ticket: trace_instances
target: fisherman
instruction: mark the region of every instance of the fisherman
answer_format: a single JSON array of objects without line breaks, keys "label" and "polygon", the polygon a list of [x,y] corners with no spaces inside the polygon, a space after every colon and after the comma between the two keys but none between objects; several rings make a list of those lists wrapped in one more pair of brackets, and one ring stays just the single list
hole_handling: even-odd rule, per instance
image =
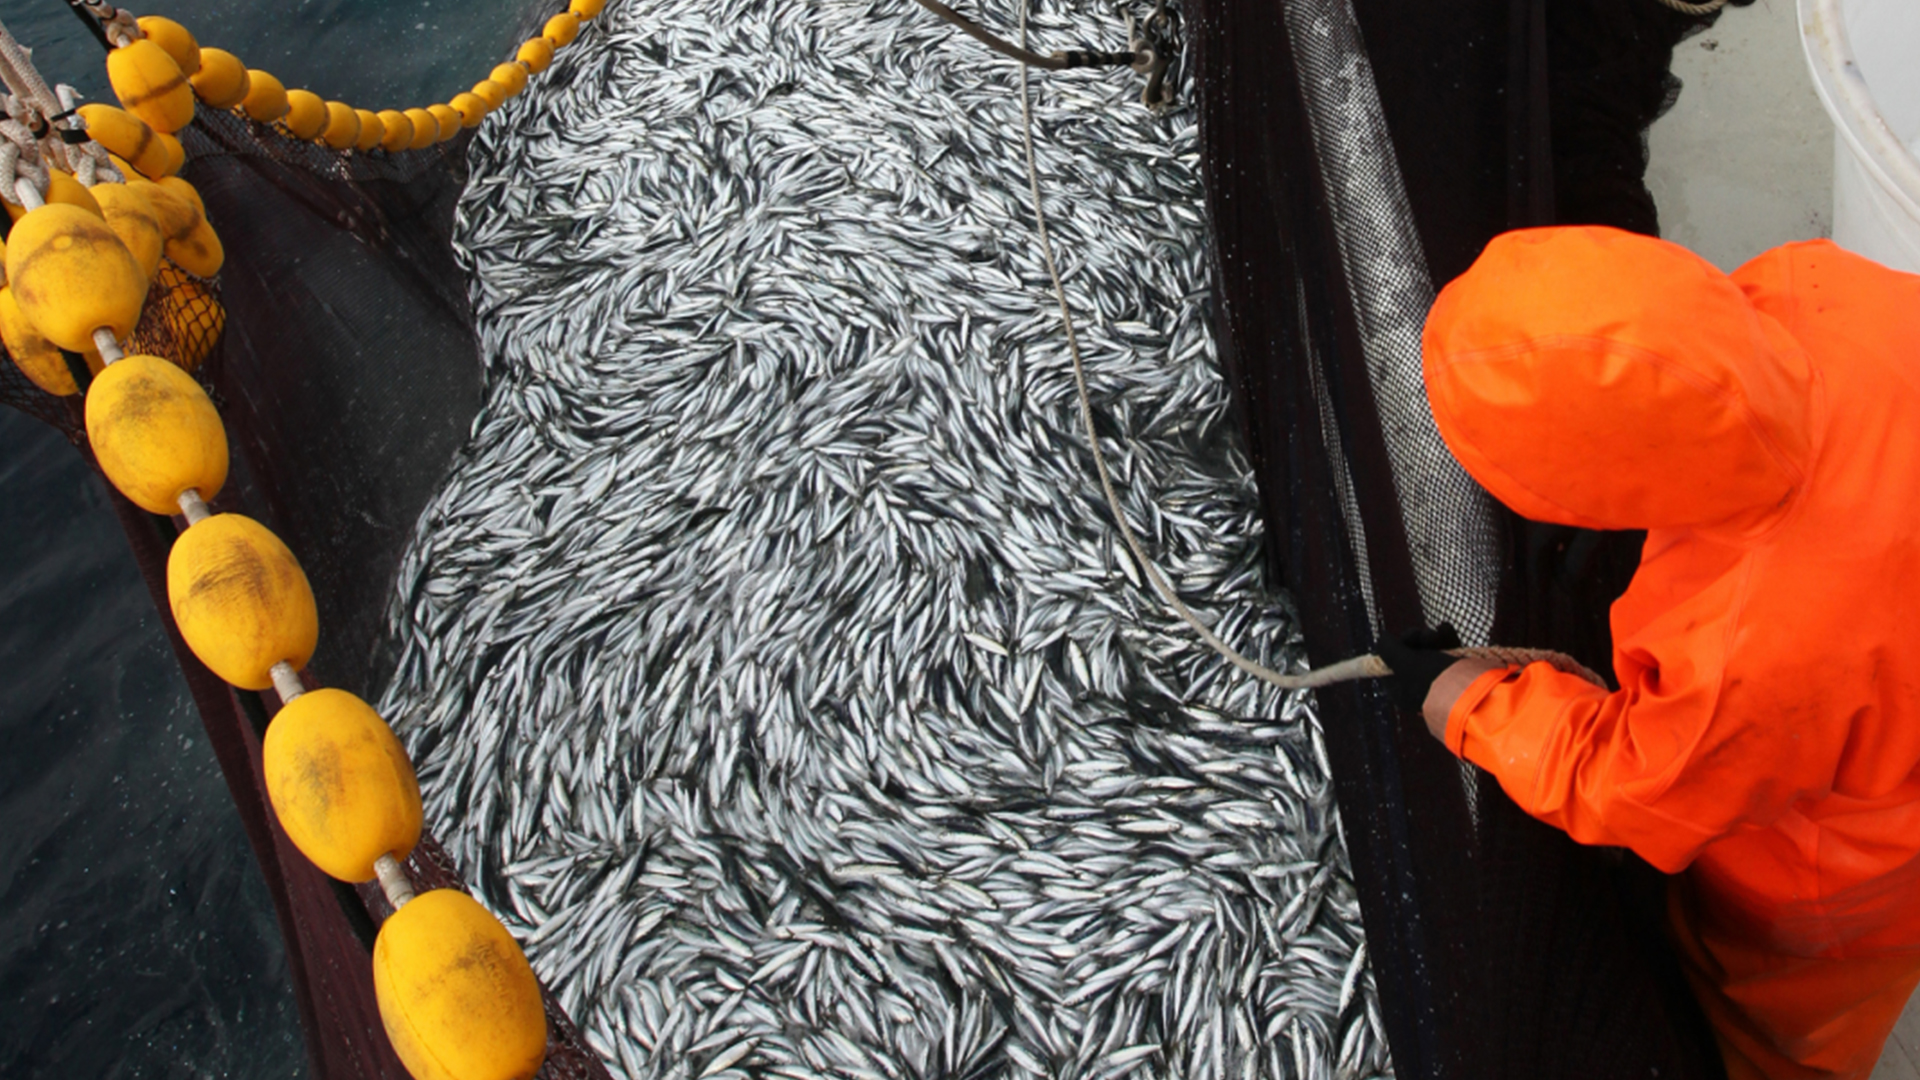
[{"label": "fisherman", "polygon": [[1606,228],[1535,229],[1501,236],[1437,300],[1424,331],[1424,371],[1434,416],[1451,451],[1488,491],[1525,518],[1595,529],[1647,529],[1639,570],[1611,611],[1615,692],[1538,662],[1522,668],[1447,656],[1431,631],[1381,643],[1399,697],[1450,750],[1490,771],[1519,806],[1583,843],[1627,847],[1670,875],[1669,920],[1688,976],[1712,1023],[1732,1079],[1867,1078],[1920,974],[1920,281],[1819,241],[1775,248],[1728,276],[1674,244]]}]

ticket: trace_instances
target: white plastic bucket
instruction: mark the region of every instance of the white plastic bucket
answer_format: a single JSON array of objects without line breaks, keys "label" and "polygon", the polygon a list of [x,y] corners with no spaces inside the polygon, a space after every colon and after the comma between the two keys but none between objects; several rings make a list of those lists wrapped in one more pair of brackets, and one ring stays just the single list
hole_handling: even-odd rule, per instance
[{"label": "white plastic bucket", "polygon": [[1797,0],[1802,41],[1819,97],[1836,124],[1833,237],[1839,245],[1898,269],[1920,273],[1920,139],[1920,0]]}]

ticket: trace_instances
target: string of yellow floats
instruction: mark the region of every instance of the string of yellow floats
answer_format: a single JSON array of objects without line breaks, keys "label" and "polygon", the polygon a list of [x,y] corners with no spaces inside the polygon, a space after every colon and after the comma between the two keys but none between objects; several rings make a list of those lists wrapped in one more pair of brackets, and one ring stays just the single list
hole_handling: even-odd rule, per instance
[{"label": "string of yellow floats", "polygon": [[266,527],[242,515],[208,509],[228,479],[229,449],[221,417],[191,374],[213,339],[161,356],[124,353],[156,280],[167,298],[213,301],[195,280],[214,277],[226,256],[195,189],[176,175],[186,158],[176,134],[192,121],[196,106],[235,110],[292,136],[343,151],[420,149],[451,138],[524,89],[602,8],[605,0],[576,0],[474,87],[443,104],[375,113],[293,88],[221,50],[201,47],[186,27],[165,18],[110,12],[108,77],[122,107],[87,103],[76,110],[90,138],[108,151],[121,178],[43,143],[44,183],[35,164],[1,197],[15,220],[1,254],[7,279],[0,291],[0,333],[16,362],[43,389],[67,396],[81,391],[62,351],[83,355],[97,374],[86,388],[83,423],[101,471],[127,499],[150,513],[183,516],[187,523],[168,556],[167,589],[172,614],[188,647],[218,677],[246,691],[275,690],[283,703],[262,741],[268,798],[287,836],[321,871],[348,883],[379,881],[395,912],[381,925],[372,956],[378,1009],[397,1056],[417,1080],[527,1080],[543,1062],[548,1034],[539,986],[519,945],[492,914],[461,890],[437,889],[417,895],[403,866],[422,833],[422,805],[413,766],[388,724],[360,698],[338,689],[309,690],[299,673],[317,648],[318,614],[310,584],[290,549]]}]

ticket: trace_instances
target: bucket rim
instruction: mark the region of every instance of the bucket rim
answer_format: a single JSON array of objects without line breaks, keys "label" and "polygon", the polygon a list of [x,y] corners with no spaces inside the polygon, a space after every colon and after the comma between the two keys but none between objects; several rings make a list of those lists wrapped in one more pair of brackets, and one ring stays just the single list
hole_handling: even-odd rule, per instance
[{"label": "bucket rim", "polygon": [[1841,0],[1797,0],[1801,42],[1817,93],[1839,133],[1867,175],[1913,219],[1920,222],[1920,161],[1892,130],[1874,102],[1871,89],[1857,63],[1840,8]]}]

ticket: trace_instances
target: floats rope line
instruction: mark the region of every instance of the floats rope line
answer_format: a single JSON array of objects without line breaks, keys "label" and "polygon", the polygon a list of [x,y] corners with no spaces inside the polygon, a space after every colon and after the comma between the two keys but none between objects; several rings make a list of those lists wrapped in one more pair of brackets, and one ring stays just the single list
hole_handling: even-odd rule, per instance
[{"label": "floats rope line", "polygon": [[[464,115],[453,103],[385,119],[294,91],[218,49],[203,49],[181,25],[152,15],[143,19],[89,0],[82,13],[102,18],[109,82],[126,109],[70,105],[71,89],[48,87],[26,52],[0,24],[0,80],[10,92],[0,103],[0,199],[20,207],[7,238],[0,341],[27,377],[55,396],[82,394],[85,441],[101,474],[131,503],[150,513],[185,518],[166,558],[166,598],[181,641],[214,675],[242,691],[274,690],[281,702],[259,744],[255,775],[284,834],[318,871],[348,885],[377,879],[387,904],[369,958],[374,999],[394,1055],[414,1077],[531,1077],[546,1059],[550,1030],[543,993],[522,948],[493,914],[457,886],[417,890],[405,865],[422,839],[423,810],[413,765],[386,721],[358,697],[338,689],[311,689],[301,673],[317,646],[320,620],[312,588],[294,555],[272,531],[239,513],[215,513],[208,505],[229,481],[229,446],[220,412],[190,371],[204,354],[147,345],[141,338],[144,316],[174,294],[161,276],[173,268],[207,281],[219,273],[225,256],[197,190],[175,174],[186,158],[177,138],[201,108],[235,109],[297,135],[292,96],[352,130],[360,150],[418,148],[461,130]],[[484,81],[466,96],[473,123],[517,90],[602,7],[604,0],[572,0],[513,62],[494,69],[513,85]],[[92,142],[67,143],[65,124],[77,111]]]},{"label": "floats rope line", "polygon": [[[1102,451],[1094,421],[1083,356],[1052,245],[1043,206],[1034,142],[1034,125],[1027,70],[1029,65],[1021,64],[1019,82],[1025,157],[1037,239],[1062,319],[1072,366],[1081,418],[1105,499],[1124,543],[1164,604],[1209,647],[1241,671],[1285,690],[1313,689],[1350,681],[1391,676],[1392,670],[1380,656],[1368,653],[1297,675],[1282,674],[1241,654],[1206,626],[1179,596],[1146,552],[1123,510]],[[1447,650],[1457,657],[1524,665],[1540,661],[1604,687],[1604,679],[1569,656],[1549,650],[1492,646]],[[1027,2],[1019,0],[1019,28],[1022,52],[1027,39]]]}]

